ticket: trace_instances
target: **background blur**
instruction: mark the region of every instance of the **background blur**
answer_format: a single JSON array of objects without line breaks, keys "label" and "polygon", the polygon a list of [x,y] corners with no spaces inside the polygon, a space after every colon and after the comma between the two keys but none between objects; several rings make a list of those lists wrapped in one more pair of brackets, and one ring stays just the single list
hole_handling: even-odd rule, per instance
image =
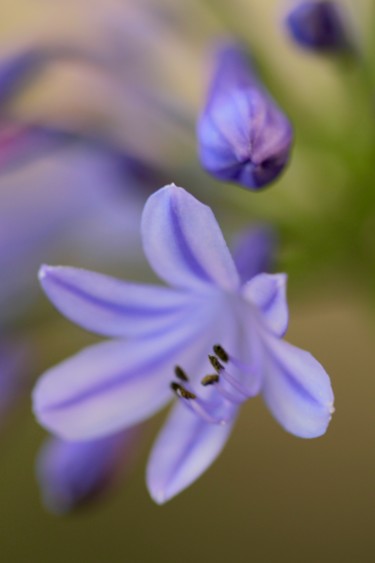
[{"label": "background blur", "polygon": [[[372,562],[375,545],[375,380],[373,376],[375,245],[375,141],[374,96],[375,74],[375,6],[371,0],[342,2],[362,57],[361,65],[349,65],[299,50],[288,37],[283,24],[286,2],[253,0],[210,0],[127,2],[120,0],[65,0],[64,5],[46,0],[3,0],[0,27],[0,57],[32,45],[64,50],[2,109],[1,123],[48,128],[68,136],[56,151],[33,142],[21,153],[0,158],[0,222],[10,218],[0,243],[0,264],[10,279],[0,287],[3,316],[1,331],[31,343],[32,350],[26,376],[28,385],[46,368],[94,339],[60,317],[40,294],[35,276],[39,263],[48,260],[98,269],[145,281],[150,276],[141,256],[135,226],[148,193],[173,180],[212,205],[229,239],[251,221],[271,223],[280,236],[278,269],[288,271],[291,318],[288,340],[312,352],[330,373],[336,397],[336,411],[326,436],[309,442],[288,435],[277,425],[258,398],[245,406],[232,438],[217,462],[195,485],[161,508],[152,503],[144,485],[144,470],[149,448],[165,413],[148,423],[130,474],[108,498],[66,517],[52,516],[42,506],[34,474],[34,458],[45,434],[32,418],[27,394],[3,423],[0,454],[0,559],[6,563],[115,562],[137,563],[246,562]],[[297,137],[289,169],[274,186],[259,195],[216,182],[201,171],[195,155],[194,127],[209,79],[209,49],[216,37],[230,33],[248,43],[274,96],[292,120]],[[113,165],[112,156],[134,154],[158,173],[146,182],[126,166]],[[32,221],[33,229],[50,216],[52,226],[35,236],[36,244],[25,246],[30,230],[25,208],[39,210]],[[20,295],[33,295],[32,304],[20,304]],[[56,204],[56,196],[63,190],[66,198]],[[105,185],[106,195],[103,200],[100,186]],[[17,238],[25,226],[26,237]]]}]

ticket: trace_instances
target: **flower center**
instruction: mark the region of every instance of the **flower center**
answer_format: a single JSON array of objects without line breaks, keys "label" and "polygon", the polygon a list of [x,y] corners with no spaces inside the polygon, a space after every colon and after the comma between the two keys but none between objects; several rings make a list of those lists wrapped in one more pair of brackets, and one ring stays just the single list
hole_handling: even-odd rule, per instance
[{"label": "flower center", "polygon": [[[258,379],[251,366],[244,363],[228,353],[220,344],[213,346],[213,355],[207,355],[215,373],[207,375],[201,379],[200,384],[204,387],[211,387],[212,391],[209,398],[203,398],[196,392],[184,370],[179,366],[175,366],[175,375],[179,382],[172,381],[171,388],[178,398],[186,407],[208,423],[224,425],[234,418],[237,408],[244,402],[258,393]],[[245,385],[238,374],[247,376],[252,375],[253,385]]]}]

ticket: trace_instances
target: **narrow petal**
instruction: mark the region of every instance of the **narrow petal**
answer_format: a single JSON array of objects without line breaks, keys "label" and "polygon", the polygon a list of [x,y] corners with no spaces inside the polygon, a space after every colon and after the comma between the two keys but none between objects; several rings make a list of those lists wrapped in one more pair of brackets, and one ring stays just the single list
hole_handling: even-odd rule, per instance
[{"label": "narrow petal", "polygon": [[246,300],[254,304],[258,309],[269,330],[279,337],[284,335],[288,326],[288,309],[286,297],[286,286],[287,278],[286,274],[259,274],[247,283],[243,289],[243,294]]},{"label": "narrow petal", "polygon": [[152,267],[159,276],[173,286],[187,289],[194,288],[203,288],[209,284],[215,284],[224,289],[236,289],[239,284],[239,277],[220,229],[210,208],[201,203],[183,189],[172,184],[159,190],[148,199],[143,213],[142,224],[142,234],[145,253]]},{"label": "narrow petal", "polygon": [[311,354],[288,343],[274,338],[269,338],[266,343],[265,366],[265,373],[263,390],[265,402],[275,418],[288,432],[303,438],[312,438],[320,436],[325,433],[332,415],[334,398],[329,377],[322,366],[315,360]]},{"label": "narrow petal", "polygon": [[203,307],[186,318],[184,323],[165,333],[146,338],[127,341],[119,340],[102,343],[89,347],[47,371],[39,380],[35,388],[33,396],[35,413],[40,423],[50,431],[67,440],[86,440],[110,434],[135,424],[149,417],[165,405],[172,396],[169,385],[175,365],[181,363],[194,372],[195,362],[201,358],[197,356],[197,350],[208,337],[208,310]]},{"label": "narrow petal", "polygon": [[38,456],[36,466],[36,473],[41,491],[43,502],[48,510],[57,514],[62,514],[70,512],[106,493],[115,484],[120,473],[124,474],[131,464],[139,430],[135,427],[121,433],[95,440],[80,442],[69,442],[56,438],[50,438],[43,445]]},{"label": "narrow petal", "polygon": [[183,316],[188,314],[188,309],[193,307],[196,300],[185,292],[157,286],[130,283],[116,279],[112,277],[86,270],[68,267],[58,267],[42,266],[39,273],[39,278],[43,288],[49,298],[58,310],[68,318],[86,329],[105,336],[136,336],[159,332],[180,321]]},{"label": "narrow petal", "polygon": [[147,469],[147,485],[153,500],[159,504],[165,503],[190,485],[212,464],[221,452],[233,428],[232,422],[223,426],[207,423],[191,412],[183,404],[176,404],[169,418],[157,439],[150,456]]}]

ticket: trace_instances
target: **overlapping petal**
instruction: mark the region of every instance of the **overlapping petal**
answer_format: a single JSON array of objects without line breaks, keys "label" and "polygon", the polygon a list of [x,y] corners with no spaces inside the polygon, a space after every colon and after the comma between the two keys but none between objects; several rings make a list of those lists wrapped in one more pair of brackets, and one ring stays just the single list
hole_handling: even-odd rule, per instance
[{"label": "overlapping petal", "polygon": [[159,505],[164,503],[179,493],[197,479],[214,461],[222,450],[233,428],[234,420],[225,425],[208,424],[191,412],[183,405],[177,404],[173,409],[152,450],[148,464],[147,473],[147,486],[152,497]]},{"label": "overlapping petal", "polygon": [[173,286],[185,289],[200,291],[209,285],[215,285],[224,289],[236,289],[239,284],[239,277],[219,226],[210,208],[201,203],[183,189],[172,184],[158,191],[149,198],[145,206],[142,219],[142,235],[145,254],[157,275]]},{"label": "overlapping petal", "polygon": [[61,267],[42,266],[39,276],[42,286],[48,297],[58,310],[68,318],[86,329],[105,336],[144,336],[151,333],[161,332],[183,321],[199,299],[180,291],[158,286],[125,282],[109,276],[86,270],[69,267]]},{"label": "overlapping petal", "polygon": [[286,342],[271,337],[267,339],[264,357],[264,375],[263,396],[268,407],[279,423],[289,432],[303,438],[312,438],[320,436],[325,433],[333,411],[333,394],[329,378],[322,366],[311,354]]},{"label": "overlapping petal", "polygon": [[284,274],[259,274],[247,283],[243,289],[243,294],[245,298],[256,306],[261,313],[263,319],[268,327],[275,335],[280,337],[284,335],[288,326],[288,309],[286,297],[286,288],[287,276]]}]

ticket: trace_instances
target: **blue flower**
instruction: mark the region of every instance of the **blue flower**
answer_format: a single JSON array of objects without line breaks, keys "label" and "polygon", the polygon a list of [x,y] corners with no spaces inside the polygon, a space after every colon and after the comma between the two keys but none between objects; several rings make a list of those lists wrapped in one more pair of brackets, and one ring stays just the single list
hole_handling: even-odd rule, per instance
[{"label": "blue flower", "polygon": [[147,472],[148,486],[154,501],[163,503],[191,484],[218,456],[229,436],[241,404],[260,393],[277,421],[288,431],[300,437],[312,438],[325,433],[333,408],[333,396],[329,378],[321,365],[308,353],[282,340],[288,324],[285,274],[259,273],[246,282],[242,282],[211,209],[198,201],[183,189],[171,185],[159,190],[148,199],[142,215],[142,235],[145,254],[155,273],[172,287],[145,285],[121,281],[101,274],[69,267],[43,266],[40,271],[40,281],[48,297],[64,315],[84,328],[114,339],[87,348],[47,371],[37,384],[33,395],[35,415],[43,426],[66,440],[86,440],[105,436],[136,424],[149,417],[167,404],[174,393],[178,400],[152,451]]},{"label": "blue flower", "polygon": [[339,6],[334,2],[328,0],[318,1],[314,1],[304,0],[296,5],[289,13],[286,20],[287,27],[291,35],[295,42],[304,48],[314,51],[327,52],[333,52],[348,51],[349,45],[349,40],[347,31],[345,27]]},{"label": "blue flower", "polygon": [[222,47],[217,54],[216,68],[209,91],[207,103],[198,123],[198,140],[200,160],[204,169],[220,180],[236,182],[247,188],[258,189],[267,185],[278,177],[288,161],[292,143],[292,128],[289,121],[260,83],[255,74],[245,53],[238,46],[230,45]]}]

